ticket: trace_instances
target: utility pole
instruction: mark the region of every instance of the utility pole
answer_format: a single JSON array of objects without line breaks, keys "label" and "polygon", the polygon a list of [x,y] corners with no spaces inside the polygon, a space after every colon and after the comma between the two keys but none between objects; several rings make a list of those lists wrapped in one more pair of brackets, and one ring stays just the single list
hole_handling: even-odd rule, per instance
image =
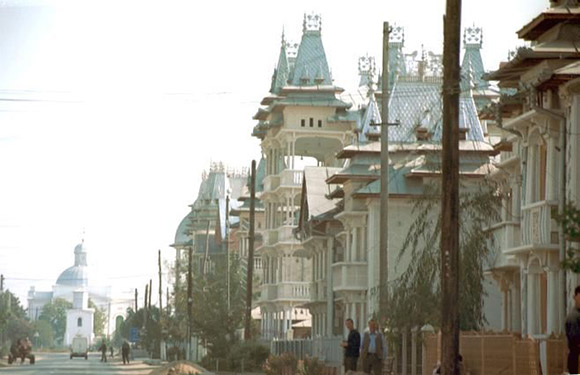
[{"label": "utility pole", "polygon": [[151,299],[152,293],[152,279],[150,279],[149,284],[149,292],[148,307],[148,311],[152,310],[151,309],[152,297]]},{"label": "utility pole", "polygon": [[230,265],[229,242],[229,209],[230,199],[229,195],[226,196],[225,217],[225,233],[224,237],[225,241],[225,247],[227,266],[227,301],[228,311],[230,311],[230,305],[231,307],[230,298]]},{"label": "utility pole", "polygon": [[[559,143],[561,160],[560,163],[560,197],[559,202],[558,213],[563,219],[566,207],[566,156],[567,138],[566,119],[562,118],[560,121],[560,136]],[[567,299],[566,270],[562,267],[560,267],[559,278],[560,289],[561,287],[559,302],[560,307],[559,312],[559,319],[561,330],[564,326],[567,313]],[[566,248],[565,223],[562,219],[559,226],[559,259],[561,265],[566,260]]]},{"label": "utility pole", "polygon": [[440,249],[441,253],[441,286],[442,290],[441,325],[442,336],[441,341],[441,374],[446,375],[459,375],[458,359],[459,351],[459,278],[460,273],[459,256],[459,107],[460,85],[460,39],[461,17],[461,0],[447,0],[444,21],[444,51],[443,62],[444,66],[443,87],[443,117],[442,140],[442,220]]},{"label": "utility pole", "polygon": [[186,359],[191,360],[191,347],[193,326],[192,321],[193,291],[192,271],[193,267],[193,246],[188,246],[188,261],[187,284],[187,304],[188,324],[187,337],[188,341],[187,346],[188,350]]},{"label": "utility pole", "polygon": [[135,288],[134,299],[135,312],[137,312],[138,308],[138,290],[139,289]]},{"label": "utility pole", "polygon": [[255,224],[255,185],[256,161],[252,160],[251,166],[250,185],[250,191],[249,236],[249,244],[247,266],[247,275],[246,298],[246,314],[245,319],[244,340],[251,340],[251,321],[252,299],[252,290],[254,254]]},{"label": "utility pole", "polygon": [[4,290],[4,276],[2,273],[0,276],[0,292],[3,292]]},{"label": "utility pole", "polygon": [[145,289],[144,305],[144,309],[147,310],[148,294],[148,289],[149,287],[147,283],[146,282]]},{"label": "utility pole", "polygon": [[161,250],[158,250],[158,267],[159,287],[159,304],[160,316],[160,320],[161,322],[162,310],[162,278],[161,259]]},{"label": "utility pole", "polygon": [[389,73],[389,62],[388,49],[389,35],[390,31],[388,22],[383,22],[383,59],[382,63],[383,67],[382,81],[381,146],[381,163],[380,186],[381,191],[380,200],[380,211],[379,276],[379,324],[384,325],[386,321],[386,312],[388,308],[388,208],[388,198],[389,194],[388,187],[389,176],[388,127],[388,105],[389,95],[388,91]]}]

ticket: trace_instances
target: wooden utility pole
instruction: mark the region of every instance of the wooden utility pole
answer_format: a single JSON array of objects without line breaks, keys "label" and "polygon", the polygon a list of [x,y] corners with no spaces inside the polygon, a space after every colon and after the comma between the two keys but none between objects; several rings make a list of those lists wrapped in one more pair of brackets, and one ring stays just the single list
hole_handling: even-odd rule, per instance
[{"label": "wooden utility pole", "polygon": [[460,39],[461,17],[461,0],[447,0],[444,21],[444,51],[443,62],[444,66],[443,87],[443,117],[442,140],[442,220],[440,249],[442,266],[441,273],[442,302],[441,315],[441,329],[442,333],[441,344],[442,349],[441,356],[441,375],[459,375],[458,359],[459,351],[459,266],[459,145],[459,109],[460,87]]},{"label": "wooden utility pole", "polygon": [[151,309],[152,298],[152,279],[150,279],[149,284],[149,292],[148,307],[148,311],[152,310]]},{"label": "wooden utility pole", "polygon": [[388,187],[389,176],[388,127],[388,104],[389,96],[388,92],[389,72],[389,62],[388,49],[389,35],[390,31],[388,22],[383,22],[383,59],[382,64],[383,68],[382,81],[381,146],[381,163],[380,186],[381,191],[380,200],[380,221],[379,281],[379,324],[384,325],[386,321],[386,313],[388,306],[388,206],[388,198],[389,194]]},{"label": "wooden utility pole", "polygon": [[159,305],[160,315],[160,319],[161,321],[162,311],[162,278],[161,259],[161,250],[158,250],[158,267],[159,287]]},{"label": "wooden utility pole", "polygon": [[149,287],[147,283],[145,286],[145,290],[144,305],[144,309],[147,310],[148,296],[148,289]]},{"label": "wooden utility pole", "polygon": [[249,236],[249,244],[247,266],[246,302],[246,308],[245,323],[244,336],[245,340],[251,340],[251,321],[252,299],[252,290],[254,254],[255,224],[255,185],[256,161],[252,160],[251,166],[250,185],[250,191]]},{"label": "wooden utility pole", "polygon": [[186,359],[190,359],[191,355],[191,345],[193,330],[193,315],[192,311],[193,301],[193,283],[192,279],[193,261],[193,246],[188,246],[188,260],[187,283],[187,303],[188,325],[187,335],[188,343],[188,351]]},{"label": "wooden utility pole", "polygon": [[137,312],[138,308],[138,290],[139,289],[135,288],[135,295],[134,299],[135,312]]},{"label": "wooden utility pole", "polygon": [[229,196],[226,196],[225,217],[225,232],[224,236],[227,267],[226,272],[227,270],[227,301],[228,311],[230,311],[231,302],[230,301],[230,265],[229,242],[229,206],[230,200]]}]

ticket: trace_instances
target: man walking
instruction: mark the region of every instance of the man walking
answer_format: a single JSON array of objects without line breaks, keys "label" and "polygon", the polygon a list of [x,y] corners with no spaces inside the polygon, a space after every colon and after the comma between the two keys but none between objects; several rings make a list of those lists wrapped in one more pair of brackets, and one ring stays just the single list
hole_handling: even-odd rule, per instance
[{"label": "man walking", "polygon": [[130,347],[127,341],[124,341],[122,345],[121,351],[122,353],[123,364],[129,364],[129,357]]},{"label": "man walking", "polygon": [[349,332],[347,340],[343,341],[340,345],[345,348],[344,350],[344,363],[345,373],[348,373],[348,371],[357,371],[357,362],[359,357],[360,347],[360,335],[358,331],[354,328],[354,324],[353,319],[349,318],[345,320],[345,325]]},{"label": "man walking", "polygon": [[361,348],[363,372],[367,374],[380,375],[382,374],[383,359],[385,359],[387,355],[387,348],[386,341],[383,334],[378,330],[378,326],[375,320],[371,319],[368,323],[369,327],[369,331],[364,333],[362,341]]},{"label": "man walking", "polygon": [[102,354],[100,362],[107,362],[107,347],[105,342],[103,339],[101,346],[100,345],[100,350]]},{"label": "man walking", "polygon": [[568,342],[569,351],[567,365],[568,363],[568,370],[570,374],[579,374],[580,337],[580,286],[575,287],[574,300],[574,307],[567,317],[565,325],[566,334]]}]

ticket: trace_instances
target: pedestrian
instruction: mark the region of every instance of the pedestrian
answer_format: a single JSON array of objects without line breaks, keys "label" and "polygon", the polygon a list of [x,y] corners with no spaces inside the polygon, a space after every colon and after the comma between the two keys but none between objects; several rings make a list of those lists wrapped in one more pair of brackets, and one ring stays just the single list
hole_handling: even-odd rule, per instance
[{"label": "pedestrian", "polygon": [[100,362],[107,362],[107,355],[106,357],[107,351],[107,347],[105,341],[103,340],[100,347],[100,350],[102,354]]},{"label": "pedestrian", "polygon": [[121,348],[123,364],[129,364],[129,357],[130,347],[128,342],[126,341],[124,341]]},{"label": "pedestrian", "polygon": [[569,350],[567,363],[568,367],[568,372],[571,374],[578,374],[579,366],[580,344],[580,286],[575,287],[574,300],[574,306],[572,310],[568,315],[566,319],[565,327]]},{"label": "pedestrian", "polygon": [[362,360],[363,372],[367,374],[379,375],[382,374],[382,369],[383,361],[387,356],[387,344],[384,335],[379,331],[377,323],[373,318],[368,321],[369,331],[364,333],[362,340],[360,352],[361,352]]},{"label": "pedestrian", "polygon": [[357,363],[359,358],[360,348],[360,333],[354,328],[354,324],[353,319],[349,318],[345,320],[345,325],[349,332],[347,339],[342,342],[341,345],[344,349],[344,356],[343,361],[345,373],[349,371],[357,372]]},{"label": "pedestrian", "polygon": [[110,358],[113,358],[114,356],[114,348],[112,344],[111,343],[110,350]]}]

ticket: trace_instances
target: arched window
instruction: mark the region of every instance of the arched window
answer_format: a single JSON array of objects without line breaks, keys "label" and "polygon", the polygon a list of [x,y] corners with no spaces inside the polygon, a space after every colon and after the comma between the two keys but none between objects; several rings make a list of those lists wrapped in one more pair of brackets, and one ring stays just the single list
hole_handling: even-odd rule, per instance
[{"label": "arched window", "polygon": [[82,319],[80,316],[77,320],[77,325],[78,327],[82,327]]}]

